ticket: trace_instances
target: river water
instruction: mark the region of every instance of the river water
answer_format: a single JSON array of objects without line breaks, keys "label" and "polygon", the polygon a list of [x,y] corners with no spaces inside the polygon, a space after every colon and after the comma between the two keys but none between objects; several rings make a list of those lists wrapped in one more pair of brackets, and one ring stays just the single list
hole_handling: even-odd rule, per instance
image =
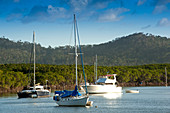
[{"label": "river water", "polygon": [[[52,98],[53,93],[50,98],[38,98],[34,99],[30,98],[22,99],[18,99],[16,94],[7,95],[0,97],[0,113],[170,113],[170,87],[125,87],[122,94],[113,94],[115,93],[107,94],[90,95],[90,100],[94,102],[92,107],[59,107]],[[136,94],[134,93],[127,93],[124,91],[128,89],[136,89],[140,91],[141,92]]]}]

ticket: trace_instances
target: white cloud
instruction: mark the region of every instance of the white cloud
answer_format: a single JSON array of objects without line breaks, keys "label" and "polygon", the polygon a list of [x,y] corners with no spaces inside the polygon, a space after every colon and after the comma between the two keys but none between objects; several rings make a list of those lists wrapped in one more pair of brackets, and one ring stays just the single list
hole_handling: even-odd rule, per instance
[{"label": "white cloud", "polygon": [[118,21],[120,19],[116,16],[118,15],[112,14],[105,14],[99,17],[99,21],[105,22],[112,21]]},{"label": "white cloud", "polygon": [[88,0],[70,0],[70,4],[73,9],[75,12],[79,12],[83,9],[88,5]]},{"label": "white cloud", "polygon": [[58,14],[62,13],[62,14],[66,12],[66,9],[62,7],[54,7],[51,5],[49,5],[47,10],[49,14]]},{"label": "white cloud", "polygon": [[68,18],[69,16],[67,14],[67,10],[65,8],[61,7],[53,7],[52,5],[48,5],[48,7],[47,11],[51,20],[49,21],[54,21],[58,18]]},{"label": "white cloud", "polygon": [[168,7],[167,5],[170,3],[170,0],[155,0],[155,7],[153,13],[158,14],[156,13],[161,13],[169,8]]},{"label": "white cloud", "polygon": [[111,9],[106,11],[99,16],[98,20],[101,22],[107,22],[118,21],[124,17],[122,16],[120,16],[120,14],[125,12],[129,11],[129,9],[123,8],[117,8],[115,9]]},{"label": "white cloud", "polygon": [[166,18],[162,18],[157,24],[157,26],[170,26],[170,21]]},{"label": "white cloud", "polygon": [[161,13],[168,8],[164,5],[158,5],[156,6],[155,7],[155,8],[153,12],[154,13]]},{"label": "white cloud", "polygon": [[137,4],[138,6],[142,5],[147,1],[145,0],[139,0]]}]

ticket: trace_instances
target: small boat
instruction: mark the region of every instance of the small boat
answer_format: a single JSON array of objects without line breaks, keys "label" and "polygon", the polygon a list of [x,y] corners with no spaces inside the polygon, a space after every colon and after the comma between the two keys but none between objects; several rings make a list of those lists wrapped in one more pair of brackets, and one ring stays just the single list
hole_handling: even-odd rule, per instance
[{"label": "small boat", "polygon": [[[97,79],[96,84],[92,85],[87,85],[87,89],[89,94],[95,94],[110,93],[121,93],[122,91],[122,87],[118,87],[117,84],[116,78],[116,74],[112,74],[114,75],[106,75],[100,76],[98,80]],[[112,77],[110,76],[114,76],[114,79],[109,79],[109,77]],[[85,86],[83,86],[81,87],[85,88]]]},{"label": "small boat", "polygon": [[[83,107],[91,105],[92,103],[91,101],[87,101],[89,100],[89,96],[87,95],[87,91],[86,89],[86,94],[84,95],[80,94],[78,90],[78,89],[77,85],[78,87],[77,72],[77,56],[78,58],[77,48],[76,41],[77,39],[78,38],[79,45],[80,47],[80,42],[78,32],[76,18],[74,13],[74,30],[75,46],[75,54],[74,52],[75,58],[75,64],[76,72],[75,70],[76,74],[76,85],[74,90],[72,91],[65,90],[61,91],[55,91],[55,96],[53,97],[53,101],[54,99],[56,103],[60,106],[67,106],[71,107],[74,106],[79,107]],[[85,77],[84,68],[83,64],[81,50],[81,46],[80,48],[81,61],[82,65],[84,78],[85,84],[86,86],[86,81]],[[76,35],[77,37],[76,39]]]},{"label": "small boat", "polygon": [[126,93],[139,93],[139,90],[126,90]]},{"label": "small boat", "polygon": [[45,97],[49,97],[50,95],[49,94],[49,90],[45,89],[44,88],[44,87],[38,84],[37,85],[36,83],[35,88],[33,87],[28,88],[30,89],[25,89],[20,92],[18,92],[18,98],[36,98]]},{"label": "small boat", "polygon": [[35,32],[33,32],[33,37],[34,51],[34,86],[27,89],[23,89],[23,90],[17,93],[19,99],[20,98],[34,98],[45,97],[49,97],[50,95],[50,91],[49,90],[50,88],[46,86],[46,89],[42,86],[39,84],[35,84]]}]

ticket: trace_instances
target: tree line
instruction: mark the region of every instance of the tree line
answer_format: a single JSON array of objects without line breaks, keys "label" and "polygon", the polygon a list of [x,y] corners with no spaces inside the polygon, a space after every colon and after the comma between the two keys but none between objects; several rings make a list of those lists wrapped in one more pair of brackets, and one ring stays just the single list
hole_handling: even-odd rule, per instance
[{"label": "tree line", "polygon": [[[150,83],[165,83],[165,66],[167,69],[168,81],[170,81],[170,64],[148,64],[150,65],[129,66],[98,66],[97,68],[98,78],[100,75],[113,74],[117,74],[117,80],[120,84],[127,83],[133,83],[137,85],[142,84],[140,83],[145,83],[146,85]],[[40,64],[36,64],[36,83],[41,83],[39,84],[45,85],[46,84],[46,80],[48,80],[48,84],[52,86],[61,86],[66,85],[71,86],[75,85],[75,78],[76,80],[75,73],[75,65],[56,65]],[[33,84],[33,65],[27,64],[1,64],[0,67],[0,89],[11,89],[11,90],[15,88],[22,87]],[[95,81],[94,65],[85,65],[85,72],[86,78],[88,83],[94,83]],[[78,80],[79,84],[84,82],[83,75],[83,71],[81,66],[79,64],[78,69]]]}]

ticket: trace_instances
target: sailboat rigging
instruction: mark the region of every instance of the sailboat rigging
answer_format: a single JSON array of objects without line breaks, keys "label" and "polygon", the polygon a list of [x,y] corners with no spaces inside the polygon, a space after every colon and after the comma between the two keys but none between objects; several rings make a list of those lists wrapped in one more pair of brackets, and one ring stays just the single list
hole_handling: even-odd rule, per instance
[{"label": "sailboat rigging", "polygon": [[[45,97],[49,97],[50,95],[50,91],[46,89],[44,89],[44,87],[39,84],[36,84],[35,75],[35,32],[33,32],[33,53],[34,57],[33,55],[34,61],[33,65],[34,63],[34,76],[33,87],[31,87],[28,89],[24,89],[20,92],[16,93],[18,94],[18,98],[32,98]],[[31,52],[31,56],[32,58],[32,54]],[[31,63],[31,58],[30,61]]]},{"label": "sailboat rigging", "polygon": [[96,85],[97,77],[97,53],[96,55],[96,79],[95,83]]},{"label": "sailboat rigging", "polygon": [[165,85],[167,88],[168,83],[167,85],[167,71],[165,66],[165,75],[166,81]]},{"label": "sailboat rigging", "polygon": [[[77,72],[77,59],[79,54],[80,54],[81,58],[81,61],[83,70],[84,80],[86,85],[86,83],[84,69],[82,56],[81,52],[80,41],[78,31],[77,23],[75,13],[74,16],[74,33],[75,51],[74,56],[75,54],[75,64],[76,70],[75,68],[76,74],[76,85],[74,90],[72,91],[62,90],[64,91],[55,91],[55,96],[53,98],[59,106],[81,106],[85,107],[88,102],[91,102],[87,100],[89,100],[89,96],[87,95],[87,91],[86,89],[86,93],[85,95],[81,95],[78,91],[77,85],[78,87]],[[77,40],[78,38],[79,49],[80,47],[80,52],[81,53],[77,53]]]}]

